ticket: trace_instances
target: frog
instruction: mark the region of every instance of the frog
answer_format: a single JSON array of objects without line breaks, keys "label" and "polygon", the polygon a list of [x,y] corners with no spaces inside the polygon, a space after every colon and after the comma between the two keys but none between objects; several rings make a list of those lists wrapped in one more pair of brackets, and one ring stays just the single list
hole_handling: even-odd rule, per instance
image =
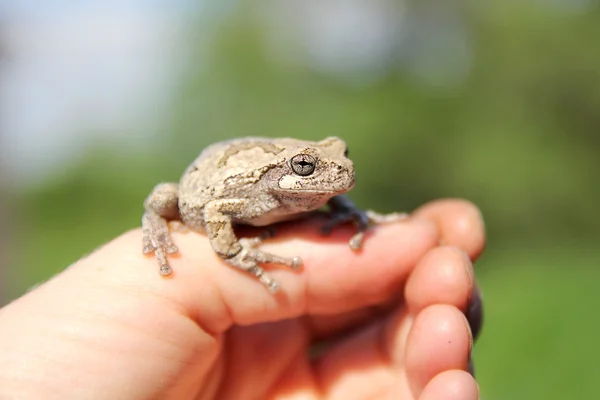
[{"label": "frog", "polygon": [[[154,254],[158,264],[160,275],[169,276],[173,271],[167,256],[179,251],[171,236],[169,225],[174,220],[192,230],[206,235],[214,252],[227,264],[252,274],[273,293],[279,292],[280,286],[260,264],[280,264],[297,271],[304,265],[301,256],[283,257],[260,250],[259,245],[272,234],[272,224],[301,218],[327,207],[329,219],[320,229],[325,235],[338,225],[353,221],[357,231],[349,240],[350,249],[357,250],[361,249],[366,230],[372,224],[405,218],[404,214],[384,215],[359,209],[346,195],[355,185],[355,170],[353,162],[348,158],[348,146],[339,137],[328,137],[319,141],[313,141],[287,138],[244,137],[222,141],[207,146],[186,169],[178,182],[163,182],[155,186],[144,202],[144,213],[142,219],[143,254]],[[238,238],[234,228],[240,225],[267,227],[264,234],[249,238]]]}]

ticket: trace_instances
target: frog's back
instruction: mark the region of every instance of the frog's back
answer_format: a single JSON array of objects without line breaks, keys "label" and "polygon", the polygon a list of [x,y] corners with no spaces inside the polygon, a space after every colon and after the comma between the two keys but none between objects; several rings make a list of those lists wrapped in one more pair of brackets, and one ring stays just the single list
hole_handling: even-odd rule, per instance
[{"label": "frog's back", "polygon": [[[286,148],[287,139],[278,139],[277,144],[273,144],[273,139],[257,137],[250,137],[241,139],[234,139],[213,144],[205,148],[186,170],[180,180],[180,197],[190,199],[193,195],[195,203],[205,204],[209,201],[219,198],[229,197],[233,194],[241,195],[252,192],[245,186],[255,184],[261,178],[260,170],[267,165],[277,162],[281,154]],[[294,139],[289,139],[291,144]]]},{"label": "frog's back", "polygon": [[256,137],[251,138],[233,139],[213,144],[205,148],[184,173],[183,177],[197,171],[201,172],[199,180],[207,184],[213,184],[219,182],[228,177],[255,169],[260,165],[270,162],[276,154],[280,153],[284,148],[271,143],[272,139]]}]

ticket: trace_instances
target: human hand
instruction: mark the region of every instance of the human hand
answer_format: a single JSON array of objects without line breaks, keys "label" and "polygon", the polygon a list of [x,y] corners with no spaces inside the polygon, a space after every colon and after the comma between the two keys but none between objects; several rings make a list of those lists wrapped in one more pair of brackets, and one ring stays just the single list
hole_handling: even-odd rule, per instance
[{"label": "human hand", "polygon": [[0,311],[0,398],[89,399],[365,399],[387,398],[410,399],[478,399],[476,380],[467,372],[473,338],[464,314],[468,316],[475,335],[479,330],[481,314],[471,261],[484,249],[484,230],[479,212],[471,205],[458,199],[433,202],[416,211],[409,221],[377,227],[366,240],[362,251],[354,254],[347,246],[350,229],[336,229],[330,238],[317,237],[319,219],[294,222],[278,228],[278,235],[260,247],[284,255],[302,255],[305,267],[298,273],[274,266],[268,270],[281,284],[282,291],[273,296],[255,278],[228,266],[215,256],[205,236],[190,232],[173,234],[181,254],[171,258],[175,273],[169,279],[158,275],[154,259],[140,254],[141,230],[135,230],[119,237]]}]

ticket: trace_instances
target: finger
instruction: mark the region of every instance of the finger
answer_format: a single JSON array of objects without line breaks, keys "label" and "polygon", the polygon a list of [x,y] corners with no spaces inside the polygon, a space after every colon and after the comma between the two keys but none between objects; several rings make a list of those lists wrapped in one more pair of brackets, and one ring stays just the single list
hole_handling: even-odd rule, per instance
[{"label": "finger", "polygon": [[425,387],[418,400],[479,400],[479,388],[474,378],[464,371],[456,370],[449,370],[441,373],[435,376]]},{"label": "finger", "polygon": [[[472,264],[467,255],[460,248],[445,246],[430,251],[418,264],[408,280],[405,293],[407,304],[413,313],[417,312],[432,304],[446,304],[454,306],[464,312],[471,329],[472,335],[475,341],[480,331],[482,320],[480,292],[474,282],[474,272]],[[474,376],[474,367],[470,359],[468,371]]]},{"label": "finger", "polygon": [[456,247],[446,246],[431,250],[421,259],[408,279],[405,291],[406,302],[414,315],[424,308],[434,304],[446,304],[454,306],[464,312],[467,310],[469,301],[474,287],[474,272],[472,264],[465,252]]},{"label": "finger", "polygon": [[483,310],[480,291],[475,282],[475,274],[472,263],[464,251],[456,247],[444,246],[431,251],[419,262],[414,271],[408,279],[405,294],[407,303],[413,312],[420,310],[429,305],[436,304],[448,304],[456,307],[463,311],[471,327],[474,338],[479,336],[483,322]]},{"label": "finger", "polygon": [[[399,295],[399,290],[419,259],[437,244],[439,237],[434,225],[430,221],[416,220],[409,222],[403,222],[376,227],[370,231],[361,250],[357,252],[349,249],[348,238],[354,233],[353,229],[337,229],[331,237],[334,242],[325,241],[321,236],[314,236],[313,224],[310,220],[303,224],[313,236],[314,241],[307,250],[303,250],[303,256],[306,260],[305,269],[299,276],[304,279],[304,284],[293,276],[286,274],[281,280],[292,277],[293,281],[288,290],[288,298],[293,300],[293,289],[301,289],[307,303],[305,308],[306,314],[327,314],[338,313],[378,304]],[[296,237],[304,234],[295,229],[291,232]],[[270,251],[270,245],[266,245],[263,250]],[[294,245],[288,247],[293,251]]]},{"label": "finger", "polygon": [[[406,340],[406,350],[405,359],[399,359],[395,357],[397,363],[405,364],[408,383],[414,395],[418,397],[431,379],[442,372],[455,369],[465,371],[467,370],[472,344],[472,339],[469,327],[465,317],[457,308],[447,305],[434,305],[423,310],[417,316]],[[397,353],[393,349],[391,354],[395,353],[403,354],[403,344],[401,341],[394,346],[401,350]]]},{"label": "finger", "polygon": [[416,218],[424,218],[435,222],[440,230],[441,240],[441,244],[452,245],[464,249],[472,260],[476,259],[482,252],[485,246],[485,229],[483,220],[480,212],[477,207],[468,201],[457,199],[445,199],[431,202],[417,209],[412,215]]},{"label": "finger", "polygon": [[[156,273],[152,257],[143,256],[137,250],[141,238],[139,230],[131,232],[104,247],[100,260],[93,255],[77,266],[96,276],[85,279],[108,279],[119,285],[135,285],[183,307],[182,310],[209,332],[222,332],[234,323],[243,325],[295,317],[305,314],[332,314],[356,309],[378,303],[397,295],[407,276],[419,259],[438,242],[437,230],[430,222],[419,220],[378,227],[366,238],[362,251],[357,253],[349,249],[347,241],[351,234],[349,229],[338,229],[328,239],[318,235],[318,220],[289,224],[279,229],[278,238],[262,245],[260,249],[284,256],[303,256],[304,268],[298,272],[277,266],[265,266],[272,276],[281,284],[282,290],[274,296],[251,275],[225,264],[213,251],[206,237],[192,232],[174,235],[174,240],[180,249],[179,257],[171,257],[174,274],[166,279]],[[89,269],[90,264],[97,266]]]},{"label": "finger", "polygon": [[386,315],[402,301],[406,301],[413,314],[432,304],[447,304],[455,306],[464,312],[470,310],[477,323],[477,307],[473,308],[473,300],[469,301],[474,291],[474,272],[472,264],[465,252],[458,248],[450,246],[446,246],[439,248],[435,248],[426,254],[419,262],[408,278],[404,292],[404,299],[392,298],[387,302],[332,316],[328,315],[309,315],[306,322],[314,338],[322,338],[336,335],[357,326]]},{"label": "finger", "polygon": [[400,398],[408,397],[412,393],[416,398],[432,378],[445,371],[454,369],[465,370],[467,367],[470,349],[470,334],[464,317],[460,311],[454,307],[446,305],[435,305],[422,310],[414,319],[405,311],[400,310],[385,321],[377,321],[350,335],[329,348],[313,362],[315,373],[327,398],[349,398],[349,394],[356,398],[380,398],[385,393],[394,393]]}]

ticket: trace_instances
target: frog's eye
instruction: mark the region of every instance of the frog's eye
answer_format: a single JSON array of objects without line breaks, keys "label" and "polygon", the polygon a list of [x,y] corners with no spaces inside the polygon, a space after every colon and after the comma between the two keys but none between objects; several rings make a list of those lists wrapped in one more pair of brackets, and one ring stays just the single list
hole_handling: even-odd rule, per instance
[{"label": "frog's eye", "polygon": [[298,154],[291,159],[291,167],[293,171],[297,174],[301,176],[308,176],[314,172],[316,163],[316,159],[312,156],[307,154]]},{"label": "frog's eye", "polygon": [[347,157],[348,157],[349,153],[349,149],[346,147],[344,152],[344,156]]}]

